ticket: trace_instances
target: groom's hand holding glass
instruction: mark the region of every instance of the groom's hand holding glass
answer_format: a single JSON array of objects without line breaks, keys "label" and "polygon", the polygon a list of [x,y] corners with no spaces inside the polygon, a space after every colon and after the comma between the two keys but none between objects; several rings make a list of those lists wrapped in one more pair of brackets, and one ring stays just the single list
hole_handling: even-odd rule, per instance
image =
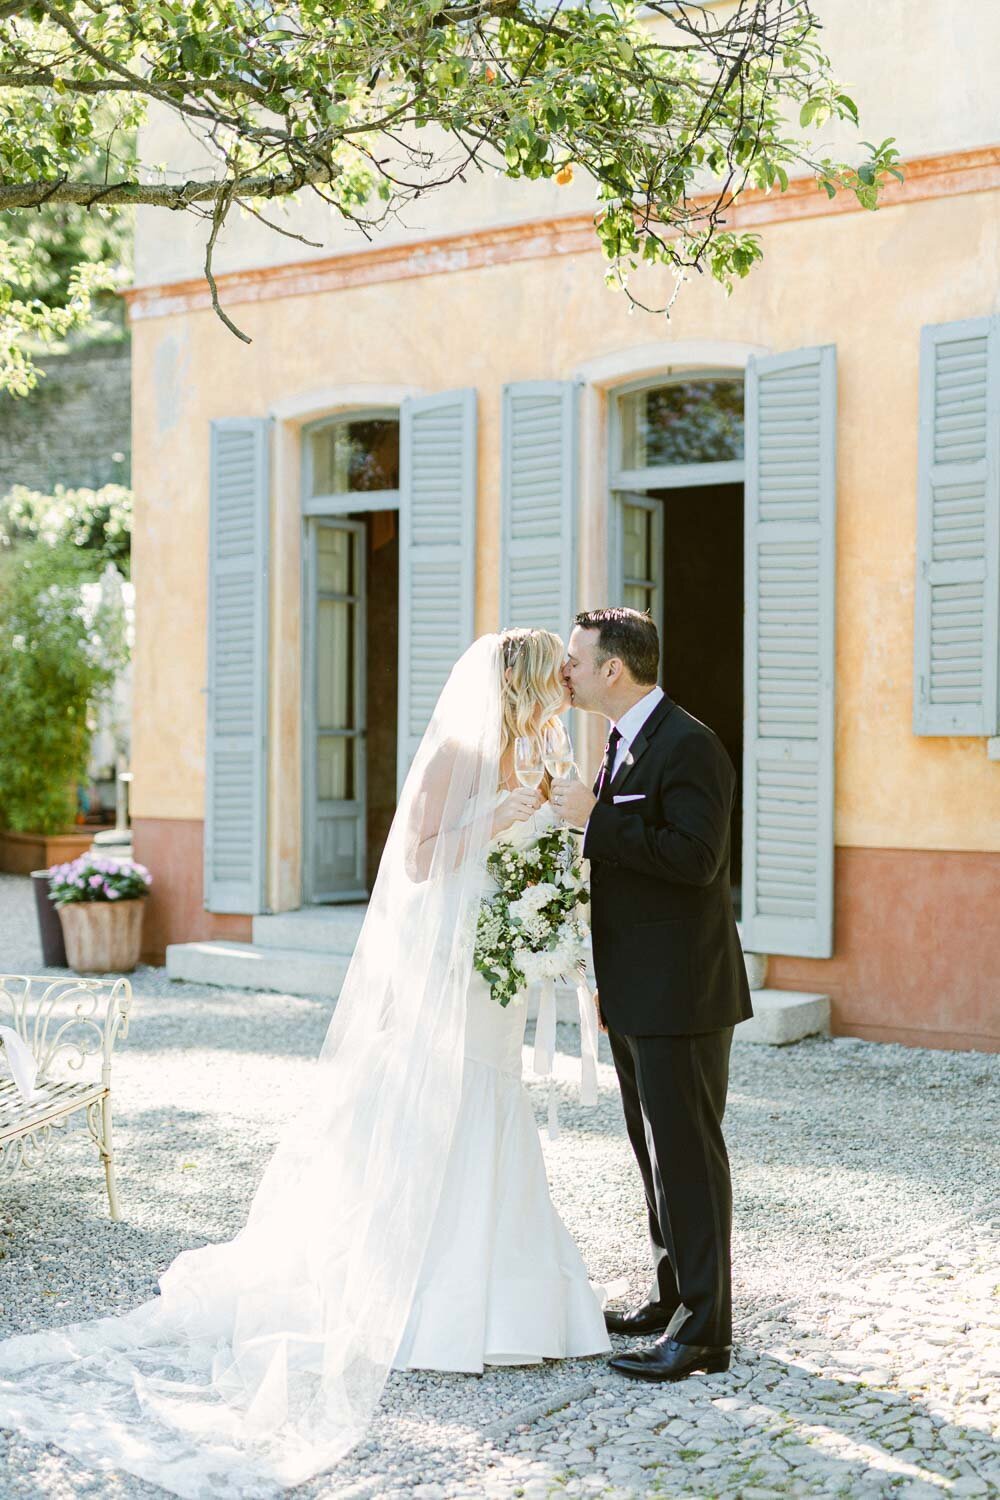
[{"label": "groom's hand holding glass", "polygon": [[575,778],[561,778],[552,781],[549,795],[554,811],[560,819],[571,827],[581,829],[585,827],[597,800],[587,785]]},{"label": "groom's hand holding glass", "polygon": [[545,764],[551,778],[549,798],[556,815],[572,828],[583,829],[596,800],[577,775],[571,742],[564,725],[558,721],[545,730],[543,749]]}]

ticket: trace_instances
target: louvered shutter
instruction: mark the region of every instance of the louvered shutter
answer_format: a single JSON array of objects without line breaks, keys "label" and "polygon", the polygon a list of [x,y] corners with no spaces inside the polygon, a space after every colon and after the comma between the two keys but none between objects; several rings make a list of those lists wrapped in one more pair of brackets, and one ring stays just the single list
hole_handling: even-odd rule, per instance
[{"label": "louvered shutter", "polygon": [[467,389],[404,402],[401,411],[401,529],[398,780],[400,787],[429,721],[436,701],[456,660],[470,644],[474,634],[477,431],[475,390]]},{"label": "louvered shutter", "polygon": [[210,547],[204,888],[206,909],[214,912],[260,913],[265,906],[268,643],[268,423],[260,420],[226,420],[212,422],[210,454]]},{"label": "louvered shutter", "polygon": [[577,475],[577,387],[574,383],[528,382],[504,386],[502,424],[502,490],[500,626],[541,626],[566,638],[573,621],[576,571],[575,538]]},{"label": "louvered shutter", "polygon": [[914,732],[923,735],[996,735],[1000,730],[998,679],[1000,669],[1000,319],[993,317],[923,328],[921,346],[917,574],[915,592]]},{"label": "louvered shutter", "polygon": [[743,946],[754,952],[819,957],[831,956],[833,916],[834,623],[836,368],[832,345],[750,361],[746,385],[746,569]]}]

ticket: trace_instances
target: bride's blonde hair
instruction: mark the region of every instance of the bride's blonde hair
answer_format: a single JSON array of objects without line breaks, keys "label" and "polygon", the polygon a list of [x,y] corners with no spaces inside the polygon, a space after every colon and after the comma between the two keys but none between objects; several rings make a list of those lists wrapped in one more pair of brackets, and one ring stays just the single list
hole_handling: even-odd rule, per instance
[{"label": "bride's blonde hair", "polygon": [[[501,632],[503,672],[501,684],[502,706],[501,763],[511,754],[515,738],[530,736],[541,741],[544,729],[556,720],[564,704],[564,689],[561,675],[564,647],[561,638],[546,630],[514,628]],[[547,773],[542,780],[547,791],[549,779]]]}]

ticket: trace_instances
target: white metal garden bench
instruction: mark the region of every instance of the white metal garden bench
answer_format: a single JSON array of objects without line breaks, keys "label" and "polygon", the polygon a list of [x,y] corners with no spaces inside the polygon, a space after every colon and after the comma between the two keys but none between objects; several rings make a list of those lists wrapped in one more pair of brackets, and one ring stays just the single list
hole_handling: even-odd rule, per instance
[{"label": "white metal garden bench", "polygon": [[85,1110],[87,1127],[104,1163],[111,1219],[120,1219],[112,1142],[111,1061],[115,1040],[127,1037],[132,993],[128,979],[95,979],[0,975],[0,1025],[10,1026],[31,1051],[36,1065],[35,1097],[28,1103],[6,1068],[0,1066],[0,1180],[12,1177],[23,1167],[30,1167],[45,1154],[53,1128],[62,1127],[71,1115]]}]

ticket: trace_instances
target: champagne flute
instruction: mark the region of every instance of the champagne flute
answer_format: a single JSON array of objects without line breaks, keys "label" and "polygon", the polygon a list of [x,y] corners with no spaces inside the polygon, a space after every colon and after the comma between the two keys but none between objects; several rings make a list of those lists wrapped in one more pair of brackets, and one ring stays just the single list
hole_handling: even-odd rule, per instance
[{"label": "champagne flute", "polygon": [[545,768],[553,779],[567,779],[575,769],[572,743],[565,727],[559,720],[545,728],[543,735],[542,752]]},{"label": "champagne flute", "polygon": [[518,782],[523,786],[530,789],[537,789],[543,778],[543,766],[541,754],[537,739],[532,736],[516,737],[514,745],[514,769]]}]

